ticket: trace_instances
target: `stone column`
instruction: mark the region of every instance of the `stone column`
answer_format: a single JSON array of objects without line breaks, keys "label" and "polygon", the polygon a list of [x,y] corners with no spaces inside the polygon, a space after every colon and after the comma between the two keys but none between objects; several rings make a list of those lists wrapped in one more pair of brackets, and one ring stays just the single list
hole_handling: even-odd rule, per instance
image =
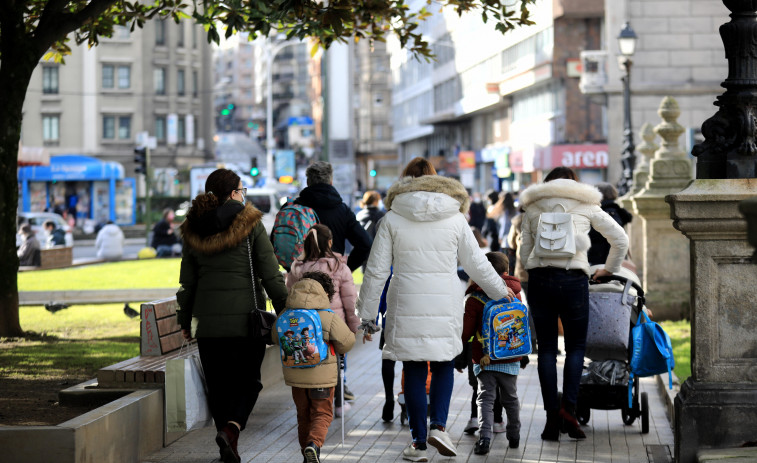
[{"label": "stone column", "polygon": [[722,0],[732,13],[730,21],[720,27],[728,64],[728,77],[721,85],[727,90],[717,98],[718,112],[701,125],[705,141],[692,151],[697,158],[697,179],[684,190],[668,197],[675,227],[690,240],[692,283],[692,333],[691,344],[692,376],[685,381],[675,399],[675,456],[678,463],[695,463],[699,449],[737,447],[757,438],[757,268],[751,260],[752,250],[747,241],[747,222],[739,212],[739,203],[749,209],[748,199],[757,194],[757,52],[757,4],[752,0]]},{"label": "stone column", "polygon": [[662,145],[655,153],[650,163],[650,172],[648,180],[644,188],[632,198],[634,213],[643,220],[643,285],[646,293],[647,305],[652,311],[656,320],[678,320],[689,316],[690,302],[690,277],[688,265],[682,264],[689,262],[689,243],[673,226],[670,216],[670,208],[665,202],[665,196],[682,190],[691,180],[691,165],[684,150],[678,145],[678,139],[685,129],[676,121],[681,112],[676,101],[673,97],[667,97],[662,100],[658,113],[663,121],[653,129],[662,139]]},{"label": "stone column", "polygon": [[654,142],[656,135],[652,125],[648,123],[644,123],[640,130],[639,135],[642,141],[636,148],[636,151],[642,154],[640,161],[636,166],[633,175],[633,183],[631,191],[619,199],[619,204],[630,211],[634,211],[636,215],[630,224],[626,225],[626,231],[629,237],[629,251],[632,261],[635,263],[638,277],[643,281],[644,269],[644,263],[643,256],[644,252],[643,239],[643,220],[634,209],[632,197],[643,189],[648,181],[650,160],[659,147]]}]

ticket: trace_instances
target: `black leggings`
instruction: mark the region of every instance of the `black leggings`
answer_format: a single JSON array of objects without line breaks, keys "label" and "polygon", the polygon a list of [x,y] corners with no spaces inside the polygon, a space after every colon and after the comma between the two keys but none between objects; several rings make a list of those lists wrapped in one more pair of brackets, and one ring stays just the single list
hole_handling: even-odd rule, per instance
[{"label": "black leggings", "polygon": [[208,389],[208,399],[210,408],[217,430],[219,430],[230,421],[238,423],[243,430],[258,398],[259,393],[262,389],[260,370],[265,353],[266,345],[262,340],[255,341],[248,337],[231,337],[227,338],[198,338],[198,347]]}]

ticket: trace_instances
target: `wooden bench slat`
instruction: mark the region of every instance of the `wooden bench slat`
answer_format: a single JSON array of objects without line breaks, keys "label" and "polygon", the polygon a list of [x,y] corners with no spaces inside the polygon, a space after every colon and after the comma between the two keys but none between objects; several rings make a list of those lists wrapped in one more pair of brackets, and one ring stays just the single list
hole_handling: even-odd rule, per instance
[{"label": "wooden bench slat", "polygon": [[176,333],[181,331],[181,327],[178,323],[176,316],[173,316],[157,320],[157,324],[158,332],[162,336],[168,334]]}]

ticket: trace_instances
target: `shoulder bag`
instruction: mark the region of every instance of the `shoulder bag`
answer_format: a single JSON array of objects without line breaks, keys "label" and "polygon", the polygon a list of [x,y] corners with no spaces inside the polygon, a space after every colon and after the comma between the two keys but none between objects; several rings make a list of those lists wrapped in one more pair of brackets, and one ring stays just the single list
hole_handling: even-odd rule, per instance
[{"label": "shoulder bag", "polygon": [[277,318],[276,314],[258,308],[256,292],[255,290],[256,286],[251,249],[251,245],[249,237],[247,239],[248,254],[251,273],[252,286],[253,308],[248,317],[248,327],[250,336],[256,339],[262,339],[267,345],[273,345],[273,341],[271,337],[272,330]]}]

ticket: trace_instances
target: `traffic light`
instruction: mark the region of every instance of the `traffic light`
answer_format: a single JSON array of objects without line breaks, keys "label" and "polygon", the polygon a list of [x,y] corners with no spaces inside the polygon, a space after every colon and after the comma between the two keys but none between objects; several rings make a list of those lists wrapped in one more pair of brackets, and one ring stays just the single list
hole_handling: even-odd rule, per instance
[{"label": "traffic light", "polygon": [[257,158],[252,158],[251,161],[251,165],[250,174],[253,178],[254,177],[258,176],[260,172],[258,167],[257,164]]},{"label": "traffic light", "polygon": [[136,174],[147,174],[147,147],[142,147],[140,148],[135,148],[134,151],[135,155],[134,156],[134,162],[136,163],[135,170]]},{"label": "traffic light", "polygon": [[376,177],[377,173],[378,172],[374,169],[372,169],[371,171],[370,169],[369,175],[372,177]]}]

